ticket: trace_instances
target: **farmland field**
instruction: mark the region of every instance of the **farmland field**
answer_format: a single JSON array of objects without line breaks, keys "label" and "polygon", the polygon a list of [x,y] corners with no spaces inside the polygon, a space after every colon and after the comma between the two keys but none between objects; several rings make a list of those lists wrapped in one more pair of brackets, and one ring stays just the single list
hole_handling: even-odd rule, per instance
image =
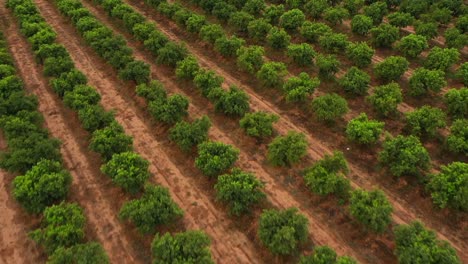
[{"label": "farmland field", "polygon": [[0,263],[382,263],[468,263],[468,5],[461,0],[143,0],[1,0],[0,11]]}]

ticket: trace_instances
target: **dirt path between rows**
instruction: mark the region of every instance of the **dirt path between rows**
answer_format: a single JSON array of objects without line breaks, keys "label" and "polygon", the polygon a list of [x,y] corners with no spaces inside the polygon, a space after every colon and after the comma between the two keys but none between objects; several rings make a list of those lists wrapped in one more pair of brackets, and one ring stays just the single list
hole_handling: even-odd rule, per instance
[{"label": "dirt path between rows", "polygon": [[[187,41],[185,33],[178,30],[176,25],[164,18],[156,15],[154,11],[150,11],[141,3],[126,0],[126,2],[135,8],[139,12],[153,21],[162,32],[172,40],[178,42],[185,41],[192,45],[186,45],[190,52],[196,56],[201,64],[213,70],[225,78],[227,83],[236,85],[244,89],[250,96],[251,107],[255,110],[264,110],[281,116],[280,120],[275,127],[279,133],[284,134],[290,130],[295,130],[306,134],[308,141],[313,148],[309,148],[309,153],[313,159],[319,159],[325,154],[330,154],[334,148],[328,147],[335,144],[325,143],[314,136],[315,132],[305,123],[306,117],[297,118],[295,115],[291,116],[290,113],[281,110],[263,97],[257,94],[254,89],[241,78],[236,77],[219,65],[224,62],[215,61],[214,57],[207,54],[212,50],[208,51],[196,43]],[[431,228],[438,232],[440,237],[449,241],[457,250],[462,258],[468,260],[467,239],[466,232],[460,232],[460,226],[451,226],[451,223],[443,222],[445,217],[433,218],[433,211],[420,210],[421,208],[413,205],[413,201],[403,199],[396,194],[394,190],[376,180],[380,178],[375,172],[363,167],[360,165],[350,164],[351,173],[350,177],[355,187],[359,187],[367,189],[372,189],[378,186],[384,191],[394,207],[394,219],[396,223],[407,223],[417,218],[421,219]],[[467,226],[462,224],[462,230]]]},{"label": "dirt path between rows", "polygon": [[173,198],[185,212],[184,222],[188,229],[202,229],[212,238],[212,251],[214,259],[219,263],[260,263],[260,258],[251,241],[242,233],[231,226],[227,214],[218,210],[195,184],[193,184],[194,180],[188,172],[183,173],[164,151],[162,142],[151,135],[149,122],[145,122],[143,117],[136,115],[135,106],[117,92],[120,86],[124,86],[114,74],[107,72],[110,68],[88,55],[93,54],[90,49],[82,47],[86,44],[81,44],[76,35],[65,20],[58,14],[53,5],[45,1],[37,1],[40,11],[58,34],[58,41],[68,49],[78,69],[84,72],[89,80],[89,84],[97,88],[102,97],[102,104],[107,109],[116,109],[116,120],[122,125],[127,133],[134,137],[135,150],[143,157],[150,161],[150,171],[156,176],[155,180],[170,189]]},{"label": "dirt path between rows", "polygon": [[2,14],[8,17],[8,28],[5,35],[11,47],[15,60],[18,64],[19,71],[29,91],[37,95],[40,103],[39,111],[43,113],[46,126],[52,135],[62,141],[61,151],[65,166],[70,172],[73,178],[71,189],[70,200],[79,202],[84,209],[87,219],[87,226],[104,248],[108,254],[112,263],[142,263],[140,254],[130,242],[129,236],[125,234],[124,227],[117,217],[117,211],[110,202],[117,198],[107,191],[108,187],[98,179],[105,177],[99,173],[99,165],[96,161],[96,155],[92,156],[86,150],[86,142],[78,142],[77,135],[80,130],[77,123],[70,125],[70,117],[62,113],[68,111],[63,108],[58,98],[53,95],[52,91],[48,88],[47,81],[39,71],[26,40],[19,35],[19,29],[15,20],[11,18],[11,13],[5,11],[3,4],[0,8]]}]

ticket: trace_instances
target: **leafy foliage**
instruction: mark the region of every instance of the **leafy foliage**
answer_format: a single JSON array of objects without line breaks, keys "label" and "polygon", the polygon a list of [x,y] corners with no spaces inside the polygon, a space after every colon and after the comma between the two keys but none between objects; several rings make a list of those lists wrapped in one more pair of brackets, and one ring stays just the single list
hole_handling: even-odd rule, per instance
[{"label": "leafy foliage", "polygon": [[349,14],[348,10],[342,7],[335,7],[331,8],[328,8],[324,11],[323,16],[324,20],[328,22],[333,25],[342,24],[343,20],[347,18],[349,15]]},{"label": "leafy foliage", "polygon": [[357,95],[361,95],[366,94],[369,87],[370,81],[371,79],[369,75],[365,72],[353,66],[348,71],[339,81],[339,83],[343,88],[346,92],[351,93]]},{"label": "leafy foliage", "polygon": [[239,122],[241,128],[245,130],[246,134],[253,137],[262,138],[270,137],[273,133],[273,123],[278,121],[279,117],[273,114],[269,114],[265,112],[255,112],[253,113],[247,113]]},{"label": "leafy foliage", "polygon": [[468,120],[466,119],[460,119],[455,121],[454,121],[451,127],[450,128],[450,134],[447,138],[447,142],[448,148],[451,151],[455,153],[461,153],[467,155],[468,153]]},{"label": "leafy foliage", "polygon": [[440,70],[430,70],[423,68],[419,68],[414,71],[413,75],[409,78],[409,86],[410,88],[409,93],[413,96],[420,96],[426,94],[430,91],[436,93],[440,91],[444,87],[448,84],[445,80],[445,73]]},{"label": "leafy foliage", "polygon": [[294,8],[283,13],[280,18],[279,22],[280,26],[287,30],[289,30],[293,31],[300,27],[304,22],[305,21],[305,17],[304,13],[300,10],[296,8]]},{"label": "leafy foliage", "polygon": [[382,22],[383,18],[388,12],[388,8],[386,3],[381,1],[377,1],[373,3],[364,7],[363,10],[364,14],[369,17],[372,18],[373,23],[375,24],[379,24]]},{"label": "leafy foliage", "polygon": [[371,64],[372,60],[372,56],[374,55],[375,51],[375,50],[368,46],[367,43],[363,42],[359,42],[355,43],[351,42],[347,47],[346,50],[346,54],[347,58],[351,61],[357,66],[362,68],[367,66]]},{"label": "leafy foliage", "polygon": [[237,50],[237,65],[242,69],[252,74],[259,70],[260,68],[263,64],[263,56],[265,52],[263,47],[259,46],[250,46],[248,47],[242,47]]},{"label": "leafy foliage", "polygon": [[420,35],[426,37],[427,39],[431,39],[437,36],[438,34],[438,28],[437,23],[431,22],[425,22],[417,21],[414,26],[416,35]]},{"label": "leafy foliage", "polygon": [[188,52],[184,44],[177,44],[173,42],[167,42],[165,45],[157,50],[157,63],[170,66],[175,67],[179,61],[183,60],[187,55]]},{"label": "leafy foliage", "polygon": [[283,84],[283,89],[286,94],[285,98],[287,102],[291,102],[304,101],[308,98],[308,96],[312,95],[314,91],[320,84],[320,80],[317,78],[311,78],[306,72],[302,72],[297,76],[291,77]]},{"label": "leafy foliage", "polygon": [[384,123],[377,121],[369,120],[365,113],[361,113],[359,116],[349,121],[346,128],[346,135],[349,140],[354,141],[360,144],[373,144],[377,142],[379,138],[382,133],[384,127]]},{"label": "leafy foliage", "polygon": [[403,101],[402,93],[400,88],[398,84],[392,81],[392,83],[385,85],[375,87],[373,94],[367,97],[368,100],[372,105],[378,113],[384,116],[387,116],[393,113],[397,112],[397,105]]},{"label": "leafy foliage", "polygon": [[126,135],[121,125],[114,121],[105,127],[94,131],[89,145],[90,149],[100,154],[106,160],[110,160],[114,154],[120,153],[132,150],[133,138],[127,135]]},{"label": "leafy foliage", "polygon": [[259,71],[257,73],[257,78],[261,81],[264,86],[269,87],[280,87],[282,86],[284,81],[283,79],[287,74],[286,66],[284,63],[278,62],[268,62],[264,64],[263,64]]},{"label": "leafy foliage", "polygon": [[127,64],[124,69],[122,69],[119,73],[119,77],[123,79],[124,80],[128,80],[135,81],[137,84],[146,83],[150,81],[150,66],[147,64],[141,61],[134,61]]},{"label": "leafy foliage", "polygon": [[231,86],[229,90],[224,92],[216,99],[215,106],[215,110],[222,112],[227,115],[236,116],[243,116],[247,112],[248,112],[250,108],[249,103],[249,97],[246,92],[240,89],[235,86]]},{"label": "leafy foliage", "polygon": [[468,35],[455,28],[450,28],[445,31],[444,35],[445,39],[445,44],[446,44],[448,48],[452,48],[461,49],[467,45],[468,45]]},{"label": "leafy foliage", "polygon": [[67,248],[61,247],[56,250],[48,259],[47,264],[63,264],[86,263],[95,263],[106,264],[110,263],[108,257],[106,253],[100,244],[95,242],[89,242],[82,244],[77,244],[71,247]]},{"label": "leafy foliage", "polygon": [[329,33],[319,37],[319,42],[320,46],[329,52],[336,53],[342,52],[346,50],[346,48],[349,43],[348,38],[347,40],[347,35],[340,33]]},{"label": "leafy foliage", "polygon": [[396,48],[406,56],[409,57],[417,57],[424,49],[428,48],[428,44],[426,38],[423,36],[418,35],[414,34],[411,34],[401,38],[400,42],[397,43]]},{"label": "leafy foliage", "polygon": [[468,211],[468,202],[466,198],[468,194],[468,164],[461,162],[454,162],[446,166],[442,166],[440,173],[430,175],[430,179],[427,185],[427,188],[431,193],[432,198],[435,204],[441,208],[450,207],[457,210],[464,211]]},{"label": "leafy foliage", "polygon": [[373,21],[370,17],[363,15],[356,15],[352,18],[351,23],[351,28],[352,32],[361,35],[366,35],[373,27]]},{"label": "leafy foliage", "polygon": [[305,156],[307,149],[308,144],[305,138],[304,134],[292,131],[289,131],[287,135],[283,136],[279,136],[274,139],[268,146],[268,152],[267,156],[269,161],[273,164],[277,166],[290,166],[293,164],[298,162],[301,158]]},{"label": "leafy foliage", "polygon": [[455,63],[459,60],[459,58],[460,54],[459,54],[458,50],[457,50],[453,48],[444,48],[434,47],[429,53],[426,59],[425,63],[425,67],[429,69],[437,70],[446,71]]},{"label": "leafy foliage", "polygon": [[384,47],[389,48],[394,42],[398,40],[399,36],[399,29],[389,24],[381,24],[381,25],[370,30],[370,32],[372,36],[372,41],[375,47]]},{"label": "leafy foliage", "polygon": [[264,184],[252,174],[241,170],[235,167],[230,174],[219,175],[216,185],[214,187],[217,193],[217,199],[226,203],[228,203],[231,213],[238,216],[249,211],[251,207],[259,202],[267,196],[261,190]]},{"label": "leafy foliage", "polygon": [[310,44],[304,43],[300,43],[302,44],[292,44],[287,47],[287,54],[294,62],[300,66],[309,66],[313,65],[313,60],[317,53],[316,52]]},{"label": "leafy foliage", "polygon": [[379,233],[383,233],[390,223],[392,219],[391,214],[393,209],[390,203],[387,199],[384,193],[380,190],[367,191],[358,189],[351,193],[350,204],[349,210],[351,215],[358,221],[365,226],[374,232]]},{"label": "leafy foliage", "polygon": [[50,80],[50,83],[55,93],[56,93],[61,97],[63,97],[65,93],[73,90],[76,86],[80,85],[84,85],[87,83],[87,79],[85,75],[81,72],[76,69],[74,69],[69,72],[62,73],[58,78],[54,78]]},{"label": "leafy foliage", "polygon": [[442,128],[446,126],[445,118],[445,114],[442,110],[437,108],[433,108],[429,106],[424,106],[411,112],[406,113],[407,125],[412,134],[417,136],[426,135],[431,137],[435,136],[438,128]]},{"label": "leafy foliage", "polygon": [[88,106],[97,105],[101,99],[100,95],[93,87],[85,85],[78,85],[71,91],[67,91],[64,96],[63,99],[64,104],[74,110],[79,110],[83,109]]},{"label": "leafy foliage", "polygon": [[332,77],[335,73],[339,71],[340,62],[335,55],[325,55],[319,54],[316,59],[316,63],[319,69],[319,74],[324,77],[328,78]]},{"label": "leafy foliage", "polygon": [[170,129],[169,134],[170,140],[175,142],[183,151],[189,151],[195,146],[207,140],[208,140],[208,131],[211,126],[211,120],[206,116],[202,116],[201,118],[197,119],[190,123],[183,121],[178,122],[174,127]]},{"label": "leafy foliage", "polygon": [[183,119],[183,117],[188,115],[187,109],[188,111],[189,102],[187,97],[183,95],[178,94],[174,94],[170,96],[165,98],[160,98],[149,102],[148,108],[153,117],[157,120],[169,124],[173,124]]},{"label": "leafy foliage", "polygon": [[305,21],[302,25],[300,29],[300,33],[307,41],[312,42],[316,42],[319,38],[319,37],[329,33],[332,33],[332,29],[327,25],[323,23],[317,22],[315,22]]},{"label": "leafy foliage", "polygon": [[275,49],[283,49],[287,47],[290,43],[291,37],[284,29],[281,29],[276,27],[272,27],[267,36],[267,41],[270,46]]},{"label": "leafy foliage", "polygon": [[200,35],[201,39],[212,44],[214,44],[216,40],[224,35],[224,31],[222,27],[218,24],[208,24],[201,27],[199,35]]},{"label": "leafy foliage", "polygon": [[394,12],[390,14],[387,17],[390,24],[397,27],[405,27],[410,25],[414,22],[414,18],[411,14],[402,12]]},{"label": "leafy foliage", "polygon": [[212,177],[217,176],[232,167],[237,160],[239,155],[240,151],[230,145],[224,144],[220,142],[211,142],[207,141],[202,143],[198,145],[198,156],[195,160],[195,166],[202,171],[202,173],[208,176]]},{"label": "leafy foliage", "polygon": [[447,107],[447,110],[449,114],[450,115],[454,118],[468,118],[468,88],[463,88],[457,89],[453,88],[449,90],[448,90],[446,94],[444,96],[444,101]]},{"label": "leafy foliage", "polygon": [[308,228],[308,220],[304,216],[299,214],[297,208],[292,208],[281,211],[277,210],[264,210],[260,217],[259,224],[258,234],[262,242],[273,254],[286,255],[294,253],[297,249],[299,245],[307,240]]},{"label": "leafy foliage", "polygon": [[124,203],[119,213],[119,217],[124,220],[130,220],[138,229],[141,233],[153,233],[156,226],[168,224],[183,216],[183,212],[172,199],[169,193],[168,189],[158,186],[147,185],[143,194],[139,199],[135,199]]},{"label": "leafy foliage", "polygon": [[408,69],[409,63],[404,57],[396,56],[389,56],[383,61],[377,64],[374,69],[374,72],[377,77],[385,81],[398,80],[404,73]]},{"label": "leafy foliage", "polygon": [[256,19],[249,22],[248,27],[248,31],[249,37],[257,41],[263,41],[265,40],[268,33],[272,27],[272,26],[266,19],[262,18],[258,19]]},{"label": "leafy foliage", "polygon": [[334,93],[330,93],[332,94],[328,94],[314,98],[312,102],[312,109],[319,120],[327,122],[331,122],[341,117],[348,112],[349,109],[346,100],[340,96]]},{"label": "leafy foliage", "polygon": [[235,36],[227,37],[223,36],[225,37],[218,38],[215,42],[214,46],[215,50],[219,52],[222,56],[227,57],[231,57],[235,56],[238,50],[245,44],[245,40],[241,38],[239,38],[234,35]]}]

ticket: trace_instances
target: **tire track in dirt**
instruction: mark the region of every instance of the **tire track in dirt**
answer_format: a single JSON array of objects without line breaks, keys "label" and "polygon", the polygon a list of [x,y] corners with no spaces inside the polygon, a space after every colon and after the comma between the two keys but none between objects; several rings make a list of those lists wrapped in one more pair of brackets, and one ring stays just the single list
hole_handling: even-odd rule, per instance
[{"label": "tire track in dirt", "polygon": [[[84,209],[87,219],[87,224],[91,229],[108,254],[112,263],[141,263],[136,256],[139,255],[129,244],[123,230],[123,226],[117,218],[117,212],[111,208],[109,201],[115,199],[105,192],[106,187],[98,183],[95,177],[104,177],[99,171],[99,165],[94,162],[90,162],[88,153],[86,153],[86,146],[81,146],[75,137],[77,130],[69,125],[65,116],[61,113],[65,110],[57,99],[47,87],[47,81],[35,65],[36,64],[26,40],[19,36],[19,29],[15,21],[10,17],[9,21],[11,26],[7,32],[6,36],[12,50],[13,56],[18,65],[18,69],[29,91],[37,96],[39,100],[39,110],[44,116],[46,126],[52,135],[62,141],[61,151],[65,166],[70,172],[73,178],[70,198],[77,201]],[[2,13],[6,14],[3,6],[1,6]],[[91,196],[94,201],[89,201]]]},{"label": "tire track in dirt", "polygon": [[51,4],[46,1],[36,1],[38,7],[48,22],[58,34],[58,41],[66,47],[76,65],[89,79],[89,84],[97,88],[101,95],[103,108],[116,110],[116,119],[124,128],[127,133],[134,137],[134,148],[142,156],[151,162],[149,170],[154,174],[163,177],[156,177],[156,181],[169,188],[174,199],[185,211],[185,223],[188,229],[196,228],[203,229],[212,237],[212,245],[213,257],[220,263],[260,263],[259,257],[250,240],[244,235],[230,225],[227,214],[219,212],[199,188],[194,187],[194,179],[184,175],[170,159],[162,148],[162,143],[151,135],[148,123],[143,121],[144,119],[136,114],[135,106],[127,102],[115,89],[123,84],[115,78],[115,74],[110,74],[106,71],[110,68],[104,69],[94,65],[100,65],[87,56],[91,51],[82,47],[71,29],[65,29],[64,25],[68,24],[58,13]]},{"label": "tire track in dirt", "polygon": [[[427,213],[423,212],[411,205],[411,202],[402,199],[385,186],[380,184],[374,180],[377,175],[350,163],[350,178],[354,187],[359,187],[365,189],[373,189],[377,186],[385,192],[394,209],[394,219],[396,223],[407,223],[416,219],[421,219],[429,227],[433,229],[438,233],[439,237],[450,242],[457,250],[462,259],[468,260],[468,248],[466,236],[457,229],[425,216]],[[280,134],[284,134],[291,129],[305,134],[309,143],[315,148],[308,148],[309,155],[315,160],[319,159],[325,154],[331,154],[332,150],[314,136],[314,131],[308,129],[302,124],[292,121],[287,112],[279,109],[270,102],[258,95],[250,85],[241,80],[237,80],[235,77],[219,66],[219,62],[215,62],[212,57],[206,56],[197,43],[191,43],[191,45],[187,45],[188,50],[197,57],[201,65],[209,68],[213,70],[218,74],[224,77],[227,83],[236,85],[243,88],[250,95],[251,108],[256,111],[262,110],[280,115],[280,119],[275,127]],[[154,11],[145,9],[143,3],[136,3],[133,1],[125,0],[125,2],[130,5],[143,15],[155,23],[159,30],[165,34],[170,39],[177,42],[183,42],[184,34],[178,34],[177,26],[163,18],[160,18]],[[443,225],[440,228],[435,227]]]}]

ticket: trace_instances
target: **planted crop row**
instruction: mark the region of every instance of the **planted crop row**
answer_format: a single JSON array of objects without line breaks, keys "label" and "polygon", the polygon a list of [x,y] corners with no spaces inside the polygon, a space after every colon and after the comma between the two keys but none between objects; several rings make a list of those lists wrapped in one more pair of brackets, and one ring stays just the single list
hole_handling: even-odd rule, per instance
[{"label": "planted crop row", "polygon": [[[23,1],[19,0],[8,3],[20,21],[22,33],[26,36],[34,51],[38,60],[44,67],[44,74],[50,78],[50,83],[53,89],[63,100],[66,106],[78,112],[78,115],[83,127],[92,134],[89,145],[90,149],[100,154],[105,162],[101,168],[102,172],[109,176],[115,184],[131,194],[137,194],[150,176],[148,169],[149,162],[136,153],[132,151],[132,138],[126,135],[123,129],[115,120],[112,112],[106,112],[99,103],[100,96],[93,87],[86,85],[87,79],[85,75],[76,69],[66,49],[61,45],[55,42],[56,33],[43,19],[32,1]],[[153,233],[155,227],[172,222],[182,216],[183,212],[172,200],[167,189],[159,186],[145,185],[144,191],[140,197],[124,204],[120,211],[120,217],[125,220],[130,220],[144,233]],[[179,246],[194,240],[200,258],[207,260],[211,259],[208,247],[210,243],[209,239],[204,233],[197,231],[189,231],[173,236],[169,234],[162,236],[156,236],[153,243],[153,256],[156,260],[164,257],[164,252],[172,247],[173,251],[177,252],[177,257],[185,258],[187,253],[179,251]],[[76,213],[76,209],[66,208],[68,210]],[[104,263],[98,259],[92,263]],[[125,75],[126,66],[121,74]],[[83,225],[82,221],[78,221],[78,225]],[[43,39],[38,36],[49,36]],[[39,231],[37,237],[41,239]],[[74,249],[80,252],[80,248]],[[95,257],[101,258],[100,254]],[[60,254],[71,254],[66,252]]]},{"label": "planted crop row", "polygon": [[[60,143],[57,139],[50,136],[48,130],[44,128],[44,117],[38,110],[38,102],[36,97],[26,94],[22,80],[17,75],[13,60],[8,51],[7,44],[2,33],[0,31],[0,80],[1,94],[0,103],[1,107],[0,120],[0,126],[7,142],[8,150],[2,154],[0,162],[1,167],[13,173],[22,173],[13,180],[13,195],[20,205],[30,214],[43,214],[41,227],[29,233],[30,237],[44,248],[49,257],[49,263],[63,263],[64,258],[73,261],[81,261],[85,259],[99,263],[108,263],[108,258],[101,245],[95,242],[85,242],[85,224],[86,220],[82,209],[77,203],[65,203],[68,194],[72,179],[69,172],[64,168],[60,151]],[[18,12],[25,20],[32,19],[28,15]],[[63,232],[64,228],[68,232]]]}]

